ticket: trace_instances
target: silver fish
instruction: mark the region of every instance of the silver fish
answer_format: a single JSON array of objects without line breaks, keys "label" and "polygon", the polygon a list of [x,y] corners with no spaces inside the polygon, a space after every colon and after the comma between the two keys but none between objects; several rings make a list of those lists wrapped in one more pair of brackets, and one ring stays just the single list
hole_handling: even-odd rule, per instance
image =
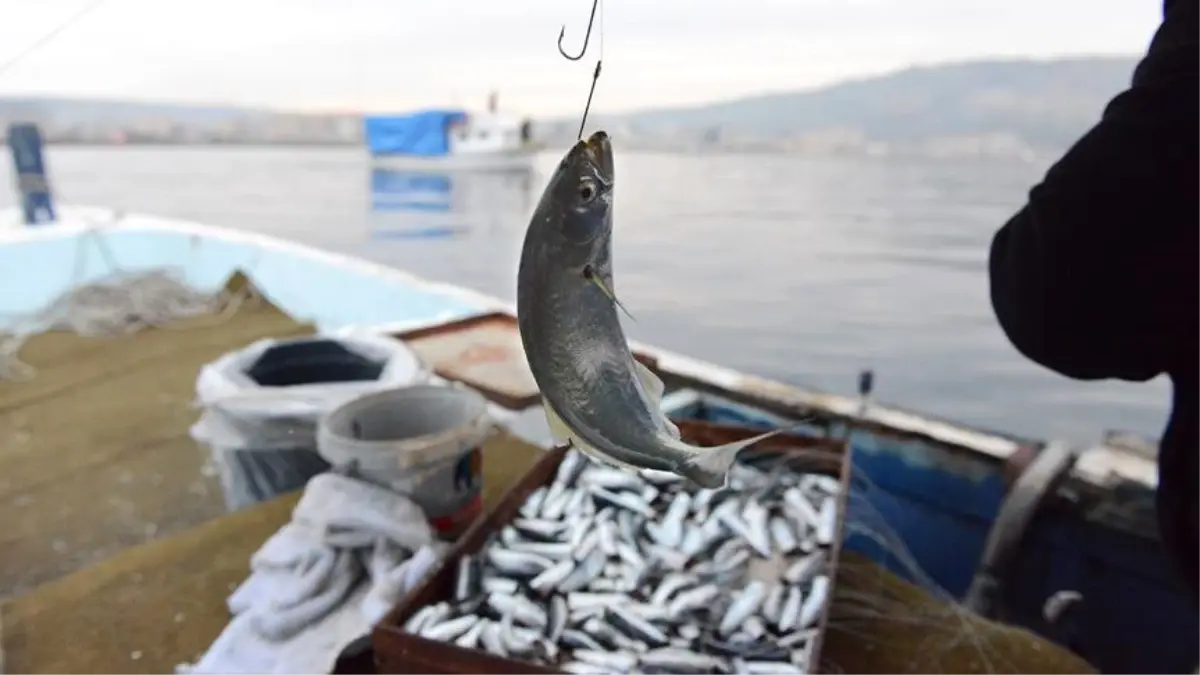
[{"label": "silver fish", "polygon": [[529,583],[530,588],[540,593],[546,593],[560,585],[569,577],[576,567],[575,560],[568,558],[560,561],[535,577]]},{"label": "silver fish", "polygon": [[726,611],[718,627],[718,632],[723,635],[727,635],[758,611],[767,594],[766,585],[760,582],[751,582],[743,590]]},{"label": "silver fish", "polygon": [[720,666],[719,659],[709,655],[696,653],[689,650],[668,647],[649,651],[639,656],[639,663],[643,666],[678,669],[682,672],[707,672]]},{"label": "silver fish", "polygon": [[487,619],[480,619],[465,633],[455,640],[455,644],[466,649],[474,649],[479,643],[481,635],[487,624]]},{"label": "silver fish", "polygon": [[781,607],[779,615],[778,626],[781,632],[788,632],[799,625],[803,599],[802,591],[797,587],[793,586],[788,589],[786,599]]},{"label": "silver fish", "polygon": [[799,623],[801,628],[809,628],[817,621],[821,612],[825,607],[829,594],[831,583],[827,576],[821,575],[813,579],[811,589],[801,608],[799,615]]},{"label": "silver fish", "polygon": [[497,548],[493,548],[488,551],[488,560],[499,569],[512,574],[536,575],[551,567],[554,563],[544,557],[533,553]]},{"label": "silver fish", "polygon": [[450,641],[456,639],[465,633],[478,623],[479,618],[473,615],[465,615],[434,625],[428,625],[421,631],[420,636],[432,640]]},{"label": "silver fish", "polygon": [[637,664],[637,657],[631,654],[616,652],[597,652],[589,650],[578,650],[573,653],[573,657],[577,660],[621,671],[629,670]]},{"label": "silver fish", "polygon": [[786,593],[786,588],[781,585],[773,585],[765,600],[761,609],[762,615],[771,623],[777,625],[780,623],[780,616],[783,606]]},{"label": "silver fish", "polygon": [[785,430],[778,430],[718,447],[698,447],[681,440],[679,431],[659,409],[664,384],[633,357],[617,313],[620,306],[614,291],[611,249],[615,179],[613,150],[607,133],[599,131],[570,148],[551,177],[527,229],[518,270],[517,311],[520,335],[531,372],[542,394],[550,428],[557,441],[569,444],[599,461],[632,470],[645,469],[674,472],[703,487],[717,488],[727,484],[729,471],[739,451]]},{"label": "silver fish", "polygon": [[609,668],[605,666],[579,661],[571,661],[561,665],[562,670],[573,675],[607,675],[611,672]]}]

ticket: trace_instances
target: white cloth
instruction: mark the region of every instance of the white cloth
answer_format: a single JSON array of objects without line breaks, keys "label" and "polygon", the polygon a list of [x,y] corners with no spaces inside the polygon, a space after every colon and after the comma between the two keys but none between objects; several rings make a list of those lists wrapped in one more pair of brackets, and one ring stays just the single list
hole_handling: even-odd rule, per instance
[{"label": "white cloth", "polygon": [[421,509],[408,499],[383,488],[329,472],[311,479],[293,512],[291,521],[277,532],[250,558],[251,575],[227,598],[233,620],[196,664],[178,666],[177,672],[203,674],[232,673],[329,673],[343,647],[366,633],[438,562],[446,546],[436,539]]}]

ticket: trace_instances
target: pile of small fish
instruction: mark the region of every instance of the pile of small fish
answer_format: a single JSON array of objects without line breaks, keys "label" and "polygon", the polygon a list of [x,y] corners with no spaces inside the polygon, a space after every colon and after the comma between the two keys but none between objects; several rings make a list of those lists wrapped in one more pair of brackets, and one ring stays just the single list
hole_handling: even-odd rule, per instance
[{"label": "pile of small fish", "polygon": [[729,489],[693,490],[676,474],[646,470],[635,473],[598,464],[577,451],[568,451],[552,483],[531,493],[515,518],[477,553],[460,561],[453,600],[422,608],[405,624],[407,632],[502,656],[548,665],[569,673],[807,673],[818,622],[832,590],[826,564],[837,526],[839,481],[826,475],[795,473],[779,463],[759,468],[739,461],[731,471]]}]

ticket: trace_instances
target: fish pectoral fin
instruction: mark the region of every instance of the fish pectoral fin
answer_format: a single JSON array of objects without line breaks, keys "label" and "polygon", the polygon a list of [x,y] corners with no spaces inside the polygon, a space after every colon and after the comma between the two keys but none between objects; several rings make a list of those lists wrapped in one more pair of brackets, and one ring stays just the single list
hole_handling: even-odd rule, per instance
[{"label": "fish pectoral fin", "polygon": [[545,412],[549,429],[552,437],[556,445],[575,445],[572,434],[568,426],[548,404],[543,403],[543,407]]},{"label": "fish pectoral fin", "polygon": [[665,390],[665,384],[647,367],[635,358],[633,360],[635,373],[649,395],[652,403],[657,407],[663,397]]},{"label": "fish pectoral fin", "polygon": [[566,445],[574,448],[594,458],[607,460],[607,456],[582,441],[574,434],[566,423],[549,405],[544,403],[543,405],[552,437],[557,445]]},{"label": "fish pectoral fin", "polygon": [[596,461],[617,469],[628,470],[637,470],[641,468],[618,460],[582,441],[572,432],[570,428],[548,404],[542,403],[546,415],[551,434],[555,441],[556,445],[564,445],[569,446],[588,456],[591,460]]},{"label": "fish pectoral fin", "polygon": [[[665,391],[665,386],[661,379],[646,366],[636,359],[633,359],[635,372],[650,398],[652,411],[660,412],[662,399]],[[680,439],[681,435],[677,426],[663,414],[662,419],[665,431],[675,439]]]}]

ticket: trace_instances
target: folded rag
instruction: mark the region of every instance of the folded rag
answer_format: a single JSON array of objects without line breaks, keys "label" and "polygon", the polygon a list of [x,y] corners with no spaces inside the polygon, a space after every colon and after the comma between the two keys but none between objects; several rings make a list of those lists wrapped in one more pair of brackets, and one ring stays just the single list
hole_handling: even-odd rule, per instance
[{"label": "folded rag", "polygon": [[441,545],[428,545],[415,552],[411,558],[399,565],[388,568],[381,568],[371,574],[372,583],[361,602],[362,615],[367,624],[372,626],[397,604],[407,591],[415,587],[440,560],[445,547]]},{"label": "folded rag", "polygon": [[329,473],[312,478],[293,512],[292,521],[275,533],[251,558],[251,574],[226,600],[234,618],[198,663],[177,667],[179,673],[328,673],[343,647],[368,632],[374,624],[437,564],[446,546],[435,538],[422,510],[408,499],[387,489],[342,475]]},{"label": "folded rag", "polygon": [[368,484],[350,477],[329,472],[313,478],[293,511],[293,522],[308,527],[321,534],[329,545],[340,548],[357,548],[370,546],[379,538],[387,539],[404,548],[414,550],[435,539],[422,509],[408,499],[384,488]]}]

